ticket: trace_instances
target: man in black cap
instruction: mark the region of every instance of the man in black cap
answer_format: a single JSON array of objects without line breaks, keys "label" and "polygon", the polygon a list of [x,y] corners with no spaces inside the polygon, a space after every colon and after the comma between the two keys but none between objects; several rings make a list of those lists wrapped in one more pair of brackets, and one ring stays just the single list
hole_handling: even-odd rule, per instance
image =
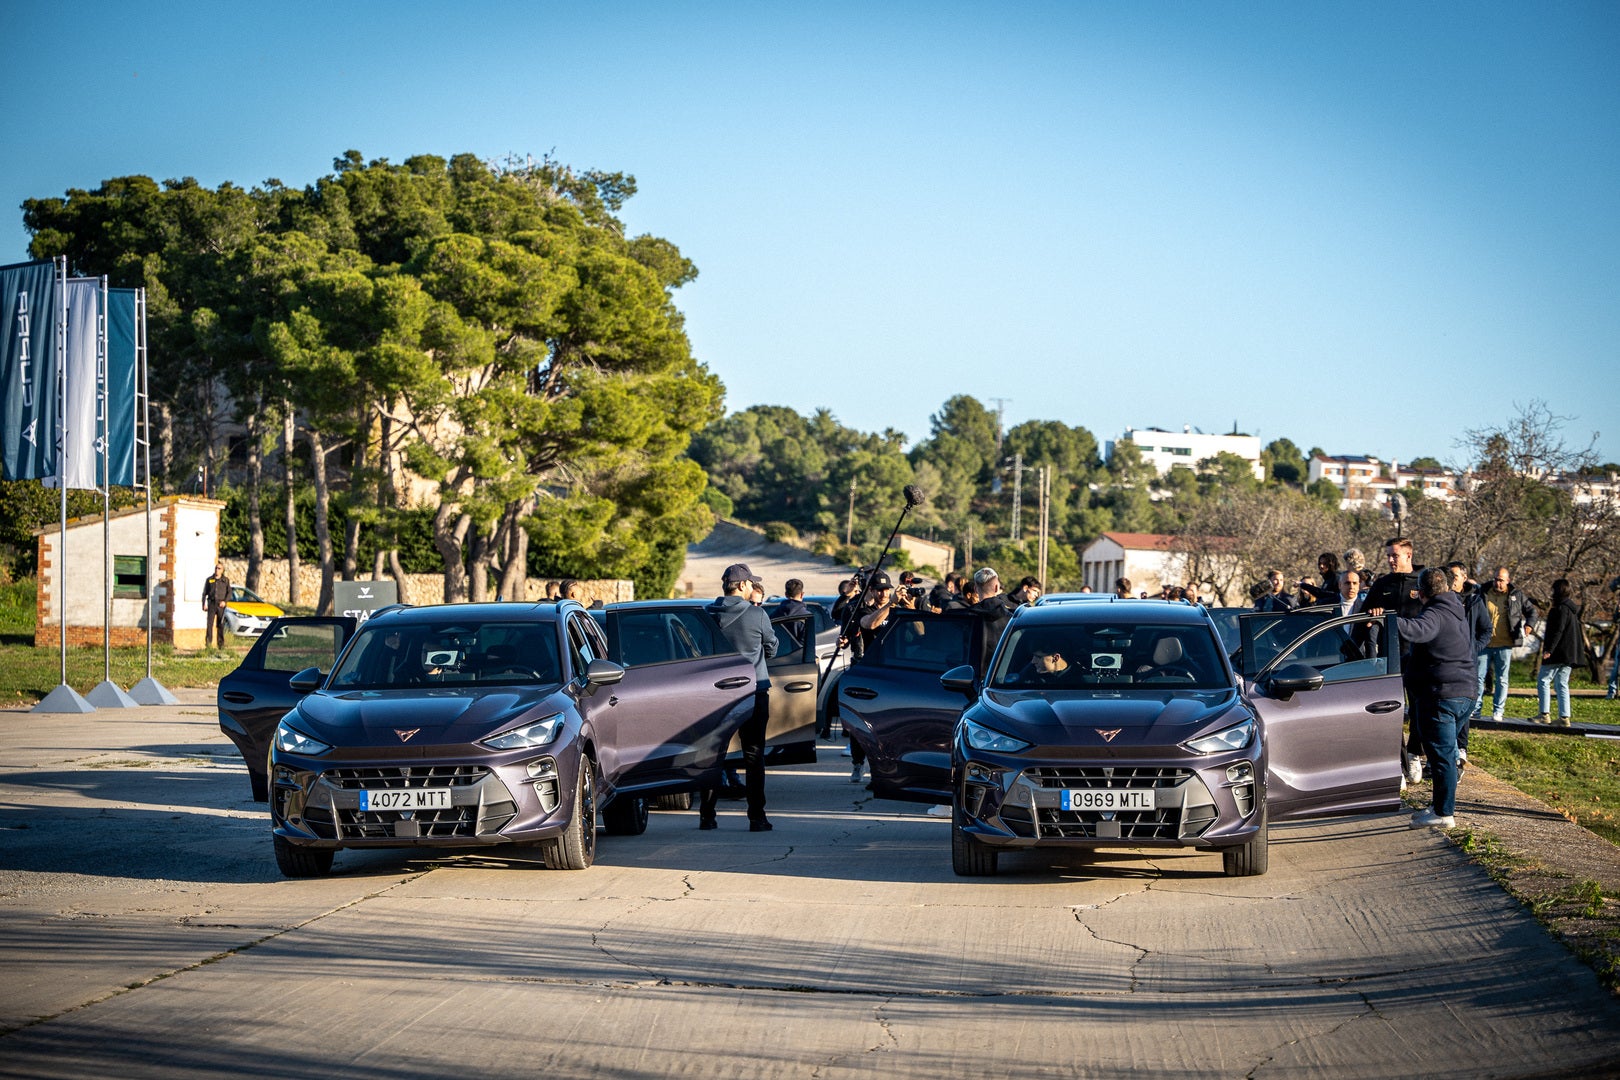
[{"label": "man in black cap", "polygon": [[[734,564],[726,568],[722,577],[723,595],[704,609],[715,618],[723,635],[734,648],[755,666],[756,684],[752,714],[739,731],[744,761],[746,796],[751,831],[770,831],[772,827],[765,815],[764,774],[763,760],[769,709],[770,680],[766,661],[776,654],[777,639],[769,617],[762,608],[752,602],[755,587],[763,585],[746,564]],[[717,789],[707,787],[700,795],[700,830],[717,828],[716,811]]]}]

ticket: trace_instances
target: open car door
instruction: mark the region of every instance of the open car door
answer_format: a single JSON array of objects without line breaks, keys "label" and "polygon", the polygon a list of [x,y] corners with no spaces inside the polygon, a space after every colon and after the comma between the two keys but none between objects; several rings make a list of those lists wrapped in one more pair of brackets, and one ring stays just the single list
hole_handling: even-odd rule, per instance
[{"label": "open car door", "polygon": [[717,782],[725,749],[751,710],[756,679],[752,665],[732,649],[711,618],[696,607],[633,604],[605,611],[608,657],[626,668],[625,676],[609,696],[610,709],[598,712],[600,729],[608,735],[601,750],[604,772],[610,769],[617,791],[677,792]]},{"label": "open car door", "polygon": [[1267,751],[1267,810],[1271,820],[1389,809],[1399,805],[1404,697],[1393,617],[1360,614],[1346,617],[1308,611],[1285,613],[1255,613],[1240,617],[1245,699],[1262,722]]},{"label": "open car door", "polygon": [[328,673],[359,623],[354,617],[280,617],[271,621],[238,667],[220,681],[216,699],[221,729],[241,751],[249,774],[253,799],[265,802],[268,797],[267,760],[270,741],[281,718],[304,696],[290,687],[289,679],[299,671],[313,666]]},{"label": "open car door", "polygon": [[[765,762],[768,766],[812,763],[816,761],[815,737],[819,671],[816,656],[815,619],[810,615],[784,617],[771,620],[777,639],[777,654],[767,662],[771,683]],[[734,736],[727,751],[730,758],[741,761],[741,739]]]},{"label": "open car door", "polygon": [[838,711],[848,733],[864,747],[869,759],[872,789],[879,797],[947,803],[951,800],[951,748],[957,721],[969,702],[961,692],[944,689],[939,677],[953,667],[974,663],[981,653],[982,621],[972,613],[904,613],[891,614],[887,629],[844,674],[838,687]]}]

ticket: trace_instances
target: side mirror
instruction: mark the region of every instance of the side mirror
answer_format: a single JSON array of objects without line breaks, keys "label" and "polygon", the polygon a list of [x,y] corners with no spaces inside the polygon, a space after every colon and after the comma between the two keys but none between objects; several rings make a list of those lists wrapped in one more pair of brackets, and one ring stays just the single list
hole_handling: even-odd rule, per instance
[{"label": "side mirror", "polygon": [[625,674],[625,668],[612,661],[598,658],[590,661],[586,668],[585,675],[587,686],[594,687],[613,685],[621,682]]},{"label": "side mirror", "polygon": [[975,696],[977,679],[974,668],[970,665],[959,665],[943,673],[940,678],[941,685],[947,690],[959,692],[970,697]]},{"label": "side mirror", "polygon": [[1294,693],[1321,689],[1325,679],[1319,670],[1302,663],[1292,663],[1284,666],[1273,673],[1266,682],[1267,692],[1281,700],[1288,700]]},{"label": "side mirror", "polygon": [[309,667],[294,674],[289,680],[289,687],[294,691],[300,694],[306,694],[318,689],[326,677],[318,667]]}]

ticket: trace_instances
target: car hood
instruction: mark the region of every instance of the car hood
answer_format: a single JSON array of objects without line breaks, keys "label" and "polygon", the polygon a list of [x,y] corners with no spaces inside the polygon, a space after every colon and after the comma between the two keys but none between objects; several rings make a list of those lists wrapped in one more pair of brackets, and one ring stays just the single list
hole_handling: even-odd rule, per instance
[{"label": "car hood", "polygon": [[[305,733],[337,747],[398,747],[407,740],[413,745],[464,745],[492,735],[532,712],[536,719],[553,711],[542,708],[559,688],[554,684],[531,687],[448,688],[370,691],[318,692],[306,696],[297,706],[294,723]],[[399,732],[414,732],[406,739]]]},{"label": "car hood", "polygon": [[283,611],[277,607],[268,603],[239,601],[232,601],[227,604],[228,609],[244,615],[266,618],[274,618],[283,615]]},{"label": "car hood", "polygon": [[986,691],[970,718],[1038,745],[1085,745],[1096,741],[1100,731],[1119,731],[1106,741],[1113,746],[1163,746],[1183,742],[1206,731],[1217,730],[1248,715],[1235,691],[1141,693],[1072,692],[1068,693]]}]

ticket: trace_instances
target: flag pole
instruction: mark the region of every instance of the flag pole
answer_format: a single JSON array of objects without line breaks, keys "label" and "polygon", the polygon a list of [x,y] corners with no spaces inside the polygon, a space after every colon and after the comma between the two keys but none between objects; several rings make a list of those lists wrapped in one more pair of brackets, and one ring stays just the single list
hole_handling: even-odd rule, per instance
[{"label": "flag pole", "polygon": [[149,356],[146,327],[146,290],[142,288],[135,290],[136,379],[139,420],[137,444],[141,449],[142,477],[145,494],[145,544],[146,656],[145,677],[130,690],[131,696],[142,705],[172,705],[180,703],[178,698],[153,677],[153,624],[157,608],[152,555],[152,508],[151,439],[148,375]]},{"label": "flag pole", "polygon": [[108,279],[104,274],[99,281],[97,331],[97,399],[100,484],[103,500],[103,600],[104,680],[87,695],[87,700],[99,708],[138,707],[140,703],[112,681],[110,658],[114,576],[112,551],[110,541],[110,492],[112,475],[110,469],[111,404],[110,385],[110,352]]},{"label": "flag pole", "polygon": [[53,260],[56,264],[57,319],[55,349],[57,364],[57,408],[55,464],[59,496],[59,535],[55,561],[56,581],[55,595],[58,613],[60,664],[60,684],[34,707],[33,712],[86,713],[95,711],[95,707],[67,684],[67,647],[68,615],[66,601],[66,531],[67,509],[65,454],[66,448],[65,429],[67,406],[67,261],[64,255]]}]

